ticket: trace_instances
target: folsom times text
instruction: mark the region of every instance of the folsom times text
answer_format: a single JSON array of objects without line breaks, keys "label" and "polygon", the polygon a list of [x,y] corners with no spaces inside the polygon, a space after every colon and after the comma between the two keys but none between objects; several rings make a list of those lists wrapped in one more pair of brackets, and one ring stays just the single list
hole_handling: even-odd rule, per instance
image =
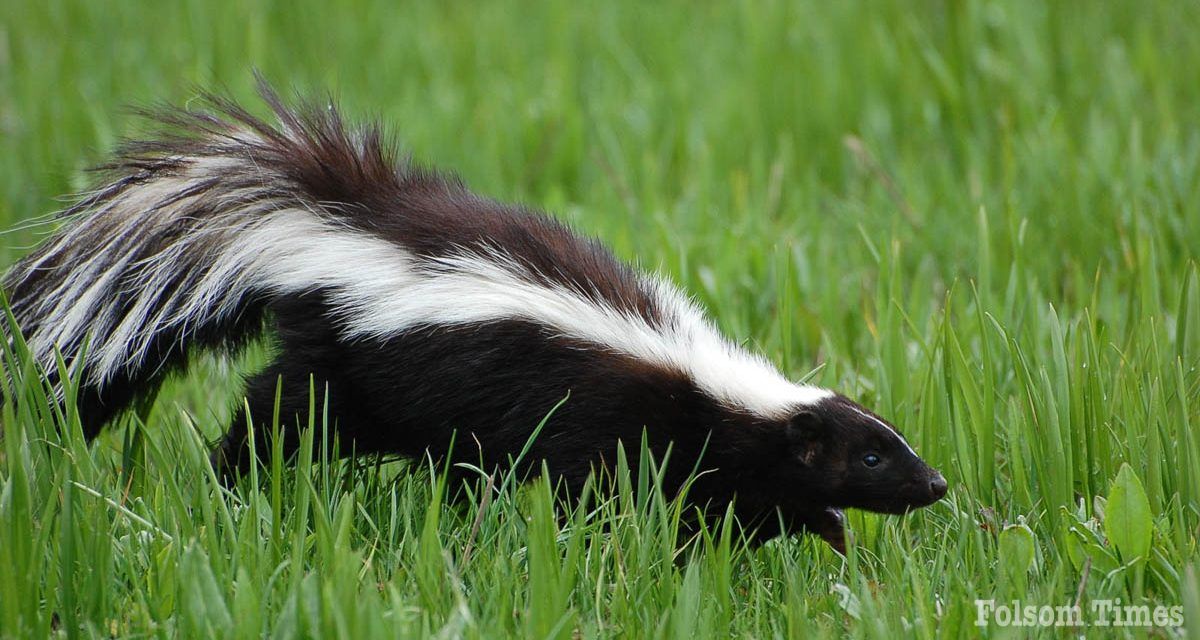
[{"label": "folsom times text", "polygon": [[1124,604],[1120,599],[1091,601],[1087,607],[1078,604],[1050,605],[1026,604],[1019,600],[998,603],[993,599],[976,599],[975,603],[976,609],[976,626],[1025,627],[1180,627],[1184,622],[1182,606],[1158,606]]}]

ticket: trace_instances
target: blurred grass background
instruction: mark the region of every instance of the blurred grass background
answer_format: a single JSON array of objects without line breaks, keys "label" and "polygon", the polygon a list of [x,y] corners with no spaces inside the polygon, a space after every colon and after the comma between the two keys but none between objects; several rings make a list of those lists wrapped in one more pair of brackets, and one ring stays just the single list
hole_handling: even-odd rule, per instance
[{"label": "blurred grass background", "polygon": [[[1196,571],[1200,494],[1200,305],[1195,261],[1200,247],[1200,5],[1189,2],[960,2],[502,3],[357,1],[118,3],[0,0],[0,227],[0,265],[17,259],[47,229],[23,225],[91,184],[86,170],[140,125],[126,107],[189,102],[201,88],[231,93],[255,109],[252,69],[305,97],[332,95],[353,118],[382,118],[417,160],[456,170],[480,192],[547,208],[644,267],[664,271],[696,295],[729,334],[752,343],[789,372],[847,392],[894,419],[954,486],[950,501],[903,519],[853,515],[859,545],[847,563],[808,541],[782,541],[760,550],[696,544],[694,562],[676,565],[667,516],[654,517],[654,500],[631,495],[597,519],[560,528],[541,493],[505,495],[479,517],[486,547],[470,537],[478,510],[440,506],[428,476],[329,465],[334,471],[277,469],[270,489],[223,493],[207,478],[202,447],[181,408],[207,438],[215,436],[236,394],[237,377],[212,362],[169,387],[144,417],[146,450],[130,451],[131,418],[90,450],[59,432],[71,415],[6,408],[0,481],[0,634],[169,635],[420,633],[467,635],[805,636],[813,634],[876,637],[973,633],[976,597],[1056,604],[1103,599],[1200,608]],[[1153,528],[1147,547],[1114,531],[1107,501],[1123,464],[1133,472],[1119,493],[1143,494]],[[36,380],[6,391],[36,397]]]}]

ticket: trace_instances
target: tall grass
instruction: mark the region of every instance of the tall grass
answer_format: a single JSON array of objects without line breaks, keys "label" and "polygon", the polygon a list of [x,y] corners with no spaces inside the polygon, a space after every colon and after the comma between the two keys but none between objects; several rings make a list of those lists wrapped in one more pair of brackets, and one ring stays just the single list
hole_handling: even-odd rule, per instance
[{"label": "tall grass", "polygon": [[[781,540],[749,550],[727,529],[678,543],[679,502],[654,490],[653,473],[621,474],[576,510],[555,504],[544,483],[520,488],[499,478],[458,502],[430,465],[333,461],[322,408],[314,405],[299,465],[274,460],[231,491],[215,482],[206,454],[237,401],[238,376],[208,359],[88,447],[70,403],[55,403],[17,343],[5,352],[0,456],[0,636],[531,636],[726,637],[1060,635],[1062,630],[975,628],[976,598],[1055,605],[1102,600],[1185,607],[1192,633],[1200,628],[1200,269],[1200,110],[1200,6],[1182,2],[806,2],[522,4],[339,2],[24,3],[0,0],[0,224],[0,264],[12,262],[47,229],[24,223],[62,205],[57,196],[89,186],[86,169],[139,124],[122,107],[193,98],[196,86],[222,89],[252,104],[252,69],[310,96],[329,89],[354,116],[380,115],[418,159],[457,169],[480,192],[542,206],[692,291],[725,330],[761,350],[793,376],[840,389],[891,417],[954,487],[943,504],[899,519],[851,513],[855,542],[845,560],[812,540]],[[1135,530],[1142,494],[1152,528],[1146,547]],[[1089,634],[1144,635],[1148,629],[1091,628]],[[263,362],[260,345],[235,370]]]}]

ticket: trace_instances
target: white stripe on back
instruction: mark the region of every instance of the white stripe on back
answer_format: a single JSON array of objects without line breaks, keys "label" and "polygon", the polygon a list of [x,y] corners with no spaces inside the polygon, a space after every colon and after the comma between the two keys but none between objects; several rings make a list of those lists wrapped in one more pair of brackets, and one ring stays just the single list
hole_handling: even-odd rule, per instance
[{"label": "white stripe on back", "polygon": [[[460,325],[518,319],[542,324],[558,333],[686,374],[701,390],[723,403],[768,418],[785,418],[799,405],[813,404],[834,394],[826,389],[789,382],[768,362],[724,339],[692,302],[664,280],[643,276],[643,284],[661,306],[661,326],[559,285],[547,284],[497,247],[484,252],[466,250],[430,263],[419,261],[401,246],[334,222],[329,215],[255,198],[254,190],[221,193],[219,198],[230,205],[220,213],[192,221],[196,226],[139,264],[133,262],[141,237],[188,214],[189,197],[162,207],[158,204],[219,172],[252,170],[229,158],[196,158],[182,172],[131,188],[62,233],[47,254],[69,253],[100,224],[107,242],[89,252],[107,256],[109,268],[68,263],[75,272],[35,308],[43,329],[30,337],[30,345],[43,363],[52,363],[54,344],[77,349],[88,331],[93,339],[87,356],[91,382],[99,384],[146,359],[154,337],[168,330],[184,332],[235,313],[234,303],[246,293],[285,294],[324,289],[346,338],[384,339],[423,326]],[[172,290],[181,256],[204,256],[203,271],[188,287]],[[139,292],[132,306],[124,313],[111,298],[117,276],[129,278],[120,288]],[[165,290],[176,305],[154,299]]]}]

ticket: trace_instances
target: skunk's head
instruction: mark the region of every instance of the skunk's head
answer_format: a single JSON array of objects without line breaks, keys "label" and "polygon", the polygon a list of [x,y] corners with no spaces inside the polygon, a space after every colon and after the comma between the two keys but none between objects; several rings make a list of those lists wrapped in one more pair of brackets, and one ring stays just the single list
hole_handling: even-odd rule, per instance
[{"label": "skunk's head", "polygon": [[876,512],[898,514],[935,503],[945,495],[948,484],[941,474],[922,460],[896,429],[868,410],[840,395],[833,395],[797,410],[788,422],[785,429],[792,464],[797,466],[807,485],[819,489],[821,501],[834,508],[858,508]]}]

